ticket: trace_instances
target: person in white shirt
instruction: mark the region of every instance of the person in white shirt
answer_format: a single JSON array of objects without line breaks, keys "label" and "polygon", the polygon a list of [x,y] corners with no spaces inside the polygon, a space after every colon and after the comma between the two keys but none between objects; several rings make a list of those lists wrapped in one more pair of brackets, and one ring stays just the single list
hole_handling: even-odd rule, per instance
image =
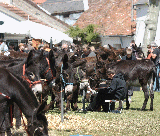
[{"label": "person in white shirt", "polygon": [[3,40],[4,39],[0,39],[0,51],[3,52],[8,51],[8,47]]}]

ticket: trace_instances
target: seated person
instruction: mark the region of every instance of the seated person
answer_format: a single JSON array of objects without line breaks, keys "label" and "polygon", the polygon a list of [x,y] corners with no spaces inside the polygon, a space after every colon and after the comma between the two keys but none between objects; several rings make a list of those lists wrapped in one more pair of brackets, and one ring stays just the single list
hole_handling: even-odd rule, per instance
[{"label": "seated person", "polygon": [[[114,72],[110,71],[108,74],[109,78],[113,79],[112,80],[110,86],[111,87],[105,88],[100,89],[94,98],[93,102],[91,102],[89,106],[86,109],[86,110],[91,111],[96,111],[100,108],[98,107],[105,105],[105,100],[113,100],[111,99],[118,100],[123,100],[126,96],[126,81],[124,79],[123,75],[121,73],[115,74]],[[107,110],[103,108],[104,112],[105,111]]]}]

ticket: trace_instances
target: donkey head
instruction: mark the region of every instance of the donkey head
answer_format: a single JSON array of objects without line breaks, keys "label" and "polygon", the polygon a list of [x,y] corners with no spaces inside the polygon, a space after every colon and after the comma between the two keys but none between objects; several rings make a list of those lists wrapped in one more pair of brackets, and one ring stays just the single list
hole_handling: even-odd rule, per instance
[{"label": "donkey head", "polygon": [[35,109],[33,114],[31,122],[28,124],[28,128],[27,130],[29,134],[29,135],[40,136],[48,136],[48,124],[47,119],[45,115],[45,114],[51,107],[54,103],[54,102],[49,103],[51,104],[46,105],[46,100],[47,100],[46,98],[48,97],[46,97],[44,102],[43,103],[39,105],[39,107]]}]

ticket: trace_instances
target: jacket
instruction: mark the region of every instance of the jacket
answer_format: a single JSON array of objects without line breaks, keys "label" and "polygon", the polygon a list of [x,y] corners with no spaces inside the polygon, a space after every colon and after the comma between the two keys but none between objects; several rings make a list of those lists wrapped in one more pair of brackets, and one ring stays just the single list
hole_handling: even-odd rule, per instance
[{"label": "jacket", "polygon": [[112,80],[111,84],[109,88],[107,88],[108,94],[112,94],[110,95],[114,96],[114,99],[122,100],[125,99],[127,91],[125,90],[127,90],[126,87],[126,82],[122,74],[120,73],[119,73],[115,75]]}]

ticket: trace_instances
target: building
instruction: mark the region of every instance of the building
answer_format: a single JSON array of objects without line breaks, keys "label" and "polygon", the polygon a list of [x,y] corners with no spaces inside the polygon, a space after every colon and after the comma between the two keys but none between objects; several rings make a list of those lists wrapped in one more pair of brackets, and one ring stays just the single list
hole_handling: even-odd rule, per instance
[{"label": "building", "polygon": [[74,25],[77,25],[81,28],[83,28],[90,24],[94,24],[98,26],[96,30],[100,35],[102,45],[107,45],[109,44],[116,48],[124,48],[128,46],[129,46],[129,44],[134,38],[136,30],[136,22],[133,20],[136,18],[135,15],[135,10],[132,8],[135,1],[121,0],[90,0],[88,1],[89,5],[89,9],[83,13]]},{"label": "building", "polygon": [[33,1],[36,2],[38,4],[49,13],[53,16],[56,17],[62,21],[63,21],[68,24],[72,26],[77,20],[81,15],[83,12],[89,9],[88,2],[88,0],[46,0],[46,1],[41,3],[41,0],[37,0]]},{"label": "building", "polygon": [[[29,28],[33,26],[28,26],[28,24],[26,23],[26,26],[21,29],[20,25],[18,26],[15,25],[15,28],[14,25],[15,24],[22,24],[19,22],[28,22],[26,21],[30,22],[30,25],[35,24],[33,25],[37,24],[39,26],[39,30],[37,28],[37,33],[40,34],[42,34],[46,32],[39,31],[42,29],[43,28],[41,27],[46,28],[49,30],[53,30],[53,29],[57,32],[52,36],[46,38],[50,39],[52,37],[54,43],[54,37],[56,41],[56,39],[55,37],[61,33],[61,36],[58,37],[61,37],[63,41],[63,35],[65,35],[67,37],[65,33],[65,31],[67,31],[70,26],[62,21],[53,16],[52,16],[45,12],[45,10],[41,9],[38,5],[31,1],[27,0],[11,0],[13,1],[7,0],[1,0],[0,5],[0,16],[1,16],[0,20],[2,23],[0,31],[2,38],[3,36],[5,40],[17,40],[16,43],[18,40],[18,43],[22,41],[20,40],[24,40],[27,34],[22,33],[23,30],[25,30],[25,28]],[[8,30],[2,31],[2,29],[5,24],[8,24],[8,28],[9,27],[13,26],[10,30]],[[13,30],[16,32],[7,32],[10,31]],[[47,31],[46,33],[45,36],[47,35]]]}]

